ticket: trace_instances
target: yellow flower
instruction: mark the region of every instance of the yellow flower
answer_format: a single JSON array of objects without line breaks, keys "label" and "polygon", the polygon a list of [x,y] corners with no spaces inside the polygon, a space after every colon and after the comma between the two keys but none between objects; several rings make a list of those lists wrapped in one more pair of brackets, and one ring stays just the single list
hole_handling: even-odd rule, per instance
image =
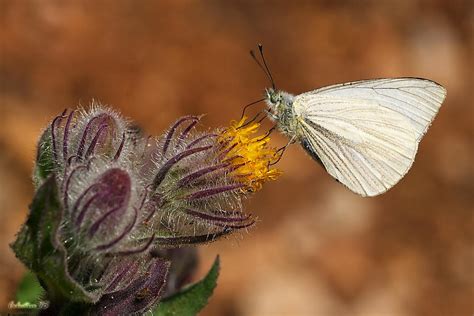
[{"label": "yellow flower", "polygon": [[235,169],[231,173],[238,181],[246,185],[247,189],[254,192],[260,190],[264,182],[271,180],[275,180],[281,174],[280,170],[271,167],[272,162],[275,162],[278,158],[277,150],[275,148],[268,146],[270,139],[269,135],[258,135],[260,124],[255,122],[246,124],[247,117],[243,117],[240,121],[232,121],[230,126],[219,135],[219,142],[223,144],[222,155],[224,156],[223,160],[229,161]]}]

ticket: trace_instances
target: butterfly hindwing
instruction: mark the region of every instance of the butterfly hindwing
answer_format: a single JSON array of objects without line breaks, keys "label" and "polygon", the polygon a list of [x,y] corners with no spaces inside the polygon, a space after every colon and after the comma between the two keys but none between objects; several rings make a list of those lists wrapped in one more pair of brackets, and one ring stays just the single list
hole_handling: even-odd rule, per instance
[{"label": "butterfly hindwing", "polygon": [[312,94],[303,94],[296,97],[293,104],[298,124],[298,135],[305,148],[313,157],[317,156],[330,174],[353,191],[364,196],[372,196],[380,194],[386,191],[394,185],[407,173],[413,162],[417,149],[418,143],[416,130],[406,118],[399,113],[388,108],[379,106],[377,102],[349,97],[341,97]]}]

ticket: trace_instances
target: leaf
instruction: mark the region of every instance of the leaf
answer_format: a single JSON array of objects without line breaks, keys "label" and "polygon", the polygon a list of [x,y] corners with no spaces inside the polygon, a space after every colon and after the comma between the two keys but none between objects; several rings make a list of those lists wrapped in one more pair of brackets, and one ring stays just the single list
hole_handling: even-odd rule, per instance
[{"label": "leaf", "polygon": [[66,299],[77,302],[81,302],[92,303],[97,299],[88,293],[69,275],[66,262],[66,252],[61,243],[57,240],[57,236],[62,214],[62,206],[58,199],[57,186],[54,176],[50,176],[38,189],[36,194],[30,207],[30,213],[26,222],[21,229],[11,247],[19,259],[31,270],[36,274],[39,280],[47,292],[49,300],[62,300]]},{"label": "leaf", "polygon": [[33,304],[39,302],[41,298],[44,294],[44,290],[41,286],[36,277],[35,274],[28,270],[24,275],[17,289],[16,296],[16,301],[23,303],[28,302]]},{"label": "leaf", "polygon": [[172,296],[161,301],[159,305],[153,310],[153,315],[158,316],[194,316],[205,307],[217,284],[217,280],[219,273],[220,265],[219,256],[217,256],[210,270],[204,278],[196,283],[186,288]]}]

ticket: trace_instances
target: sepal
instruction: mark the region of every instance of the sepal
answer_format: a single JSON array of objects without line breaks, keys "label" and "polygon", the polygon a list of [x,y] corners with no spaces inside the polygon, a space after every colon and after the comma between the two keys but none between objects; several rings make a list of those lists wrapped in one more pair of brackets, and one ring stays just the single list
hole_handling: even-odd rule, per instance
[{"label": "sepal", "polygon": [[68,273],[66,261],[66,251],[57,238],[62,215],[62,207],[58,197],[58,189],[54,176],[49,176],[47,180],[39,187],[30,207],[30,212],[27,220],[18,234],[16,240],[10,245],[17,257],[31,270],[36,274],[41,284],[46,290],[51,301],[57,301],[66,300],[78,302],[91,303],[98,299],[91,294],[85,291]]}]

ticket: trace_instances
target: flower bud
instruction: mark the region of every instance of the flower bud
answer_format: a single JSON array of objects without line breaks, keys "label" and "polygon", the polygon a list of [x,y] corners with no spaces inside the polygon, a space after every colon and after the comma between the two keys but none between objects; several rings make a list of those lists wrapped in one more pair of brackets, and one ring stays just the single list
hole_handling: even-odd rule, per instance
[{"label": "flower bud", "polygon": [[63,111],[63,113],[54,118],[48,127],[43,133],[38,144],[37,161],[35,176],[35,182],[38,186],[52,171],[62,172],[71,162],[87,160],[90,156],[101,156],[106,157],[111,160],[116,160],[121,156],[125,143],[125,134],[127,130],[126,122],[116,113],[109,109],[93,104],[90,111]]},{"label": "flower bud", "polygon": [[[90,307],[90,313],[115,315],[142,312],[154,305],[164,295],[171,295],[181,288],[195,268],[196,254],[192,249],[180,247],[210,242],[254,225],[256,218],[242,211],[242,200],[251,193],[259,189],[266,180],[276,178],[278,171],[270,167],[277,151],[268,147],[268,137],[249,137],[259,129],[254,123],[245,129],[242,121],[222,131],[196,132],[201,117],[187,116],[179,119],[159,138],[146,137],[136,128],[131,128],[122,117],[113,111],[94,104],[89,111],[66,111],[54,118],[39,140],[34,177],[37,188],[29,216],[12,247],[20,260],[38,275],[52,300],[80,303]],[[52,301],[52,307],[61,302]],[[165,285],[169,273],[169,284]]]}]

